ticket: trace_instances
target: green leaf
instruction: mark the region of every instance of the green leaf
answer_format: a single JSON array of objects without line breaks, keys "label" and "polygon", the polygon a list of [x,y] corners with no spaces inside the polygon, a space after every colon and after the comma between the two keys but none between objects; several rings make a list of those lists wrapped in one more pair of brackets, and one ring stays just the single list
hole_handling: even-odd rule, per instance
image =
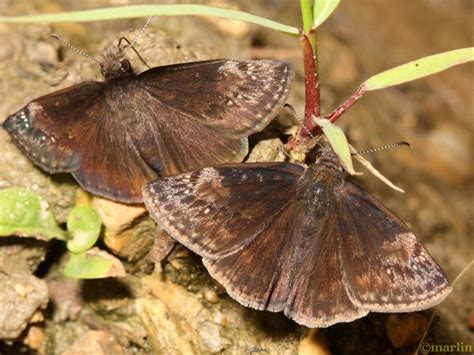
[{"label": "green leaf", "polygon": [[320,26],[334,11],[339,4],[341,0],[316,0],[313,9],[313,27],[316,28]]},{"label": "green leaf", "polygon": [[91,248],[96,242],[100,234],[102,222],[97,212],[91,206],[81,206],[79,207],[75,207],[68,216],[67,228],[71,238],[67,243],[67,249],[73,253],[81,253]]},{"label": "green leaf", "polygon": [[264,18],[240,11],[208,6],[188,4],[180,4],[174,5],[166,4],[164,5],[140,5],[116,7],[50,14],[12,17],[0,16],[0,23],[31,23],[46,22],[50,23],[57,22],[83,22],[129,18],[156,16],[188,16],[192,15],[199,16],[211,16],[241,21],[251,23],[297,36],[299,33],[297,28],[283,24]]},{"label": "green leaf", "polygon": [[50,210],[47,202],[41,199],[39,195],[26,189],[20,188],[9,188],[0,191],[0,236],[5,236],[16,235],[20,236],[33,237],[44,240],[49,240],[53,238],[66,240],[66,233],[57,224]]},{"label": "green leaf", "polygon": [[447,69],[453,66],[469,62],[474,60],[474,47],[471,47],[442,53],[422,58],[393,68],[373,76],[367,80],[363,84],[368,91],[376,90],[400,84],[434,74]]},{"label": "green leaf", "polygon": [[334,151],[338,156],[345,169],[349,174],[354,175],[360,174],[354,170],[349,145],[346,137],[342,130],[338,127],[326,119],[315,119],[315,123],[322,129],[324,134],[328,140],[331,146]]},{"label": "green leaf", "polygon": [[78,279],[92,279],[112,277],[121,277],[126,275],[125,270],[120,260],[108,253],[97,248],[93,248],[85,252],[77,254],[70,253],[64,269],[64,274],[66,277]]},{"label": "green leaf", "polygon": [[314,21],[313,22],[313,17],[312,8],[313,0],[300,0],[300,5],[303,23],[303,27],[304,33],[308,34],[311,29],[312,29]]}]

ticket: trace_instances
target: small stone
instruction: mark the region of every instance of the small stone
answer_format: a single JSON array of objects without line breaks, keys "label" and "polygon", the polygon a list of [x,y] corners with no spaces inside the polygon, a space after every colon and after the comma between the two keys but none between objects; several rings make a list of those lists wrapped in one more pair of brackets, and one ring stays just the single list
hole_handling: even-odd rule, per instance
[{"label": "small stone", "polygon": [[468,328],[472,331],[474,331],[474,313],[472,313],[468,315],[467,322]]},{"label": "small stone", "polygon": [[386,326],[386,334],[392,344],[396,348],[403,348],[417,344],[423,336],[428,326],[429,321],[425,316],[419,313],[408,313],[404,314],[390,314],[387,319]]},{"label": "small stone", "polygon": [[180,249],[174,254],[175,258],[186,258],[190,256],[190,253],[188,249]]},{"label": "small stone", "polygon": [[213,290],[209,288],[207,288],[203,290],[203,293],[205,300],[211,303],[216,303],[219,301],[219,297],[217,293]]},{"label": "small stone", "polygon": [[250,154],[246,162],[285,162],[285,156],[283,152],[284,149],[283,144],[279,138],[275,138],[273,139],[269,139],[263,140],[257,143]]},{"label": "small stone", "polygon": [[27,334],[23,341],[23,343],[32,349],[37,351],[41,349],[43,346],[45,338],[45,336],[43,328],[35,326],[31,326],[28,330]]},{"label": "small stone", "polygon": [[44,320],[44,316],[42,312],[38,310],[38,311],[34,313],[33,317],[30,319],[30,323],[35,323],[42,322]]},{"label": "small stone", "polygon": [[183,264],[181,260],[177,259],[174,259],[170,261],[171,266],[175,269],[178,270],[183,268]]},{"label": "small stone", "polygon": [[308,333],[308,335],[303,339],[299,345],[298,350],[298,355],[329,355],[331,354],[328,348],[326,341],[323,334],[321,333],[319,329],[311,329]]}]

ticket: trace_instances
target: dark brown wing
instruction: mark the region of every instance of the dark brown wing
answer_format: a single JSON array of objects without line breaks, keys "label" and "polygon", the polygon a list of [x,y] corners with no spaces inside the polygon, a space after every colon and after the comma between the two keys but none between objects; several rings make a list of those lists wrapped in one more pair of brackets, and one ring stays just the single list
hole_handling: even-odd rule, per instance
[{"label": "dark brown wing", "polygon": [[304,169],[296,165],[277,163],[245,164],[204,169],[197,172],[157,180],[144,187],[144,201],[153,218],[174,238],[200,255],[204,257],[204,264],[212,276],[223,285],[231,296],[244,305],[263,310],[282,311],[299,323],[314,327],[331,325],[336,322],[353,320],[368,313],[356,308],[349,299],[343,285],[337,248],[340,234],[335,232],[336,216],[333,210],[317,208],[308,200],[306,204],[297,193],[298,185]]},{"label": "dark brown wing", "polygon": [[43,96],[32,101],[22,109],[8,117],[3,123],[3,127],[11,136],[24,153],[36,164],[46,171],[51,173],[72,171],[79,166],[81,158],[81,151],[77,149],[81,144],[84,137],[81,130],[77,133],[77,128],[88,126],[90,118],[85,113],[93,113],[104,88],[104,83],[98,82],[85,82],[80,84]]},{"label": "dark brown wing", "polygon": [[362,189],[354,184],[346,183],[344,189],[344,197],[339,210],[339,222],[344,232],[340,246],[340,255],[343,268],[343,276],[344,284],[353,303],[358,307],[367,311],[386,312],[404,312],[415,311],[431,307],[442,301],[449,293],[451,289],[449,282],[444,272],[431,257],[424,247],[416,240],[415,236],[404,223],[378,201]]},{"label": "dark brown wing", "polygon": [[204,263],[212,276],[222,284],[230,295],[244,305],[258,309],[277,312],[282,311],[290,318],[303,325],[310,327],[326,327],[338,322],[350,321],[364,316],[367,312],[356,308],[350,300],[343,286],[337,251],[338,241],[337,235],[333,229],[335,220],[329,220],[330,211],[310,216],[313,210],[295,202],[286,207],[247,247],[229,256],[216,260],[204,259]]},{"label": "dark brown wing", "polygon": [[276,115],[286,102],[294,74],[291,65],[287,62],[267,60],[249,61],[219,60],[179,64],[154,68],[143,73],[138,76],[140,84],[167,109],[174,111],[181,116],[190,118],[229,137],[241,138],[263,129]]},{"label": "dark brown wing", "polygon": [[143,160],[126,127],[128,116],[123,107],[110,106],[109,101],[112,90],[103,83],[97,82],[87,82],[52,93],[34,100],[21,110],[7,118],[3,125],[18,145],[34,163],[50,173],[63,172],[71,172],[82,186],[90,192],[110,198],[127,202],[141,202],[141,187],[147,182],[159,176]]},{"label": "dark brown wing", "polygon": [[143,96],[140,110],[145,119],[133,125],[134,129],[129,132],[144,161],[155,169],[162,176],[169,176],[218,164],[241,162],[248,152],[247,138],[236,139],[227,137],[220,133],[188,117],[167,108],[148,96]]},{"label": "dark brown wing", "polygon": [[287,204],[294,193],[297,180],[305,169],[293,164],[268,163],[264,164],[239,164],[213,167],[177,176],[161,178],[144,186],[144,201],[151,215],[163,229],[175,239],[200,255],[210,259],[217,259],[236,252],[246,246],[264,230]]}]

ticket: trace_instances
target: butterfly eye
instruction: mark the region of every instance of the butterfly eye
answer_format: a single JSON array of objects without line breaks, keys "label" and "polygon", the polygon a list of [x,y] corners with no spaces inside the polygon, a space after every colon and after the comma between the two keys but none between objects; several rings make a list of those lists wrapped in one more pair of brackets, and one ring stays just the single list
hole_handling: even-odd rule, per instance
[{"label": "butterfly eye", "polygon": [[120,65],[122,70],[125,72],[129,72],[131,69],[131,65],[129,61],[125,59],[124,59],[120,61]]}]

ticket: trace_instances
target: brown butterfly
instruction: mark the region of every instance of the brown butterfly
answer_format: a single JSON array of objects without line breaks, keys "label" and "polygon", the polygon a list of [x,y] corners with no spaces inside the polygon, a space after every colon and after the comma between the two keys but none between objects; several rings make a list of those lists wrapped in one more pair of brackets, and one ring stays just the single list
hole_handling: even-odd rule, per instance
[{"label": "brown butterfly", "polygon": [[157,180],[144,186],[144,201],[152,217],[169,235],[201,256],[210,274],[225,287],[230,296],[242,304],[259,310],[282,311],[297,322],[310,327],[326,327],[339,322],[348,322],[372,312],[408,312],[429,308],[441,302],[451,290],[447,277],[405,224],[383,205],[360,187],[344,180],[342,167],[337,157],[330,148],[324,148],[315,164],[307,168],[288,163],[235,164],[211,167],[189,173]]},{"label": "brown butterfly", "polygon": [[120,45],[105,52],[101,67],[105,82],[87,81],[35,99],[20,110],[7,118],[3,125],[18,146],[34,163],[49,173],[70,172],[85,189],[95,194],[123,202],[133,203],[142,201],[141,189],[143,184],[160,176],[167,176],[219,163],[240,162],[248,152],[247,136],[264,128],[276,115],[285,103],[294,74],[289,63],[270,60],[240,61],[220,59],[156,67],[137,75],[124,55],[123,49]]}]

